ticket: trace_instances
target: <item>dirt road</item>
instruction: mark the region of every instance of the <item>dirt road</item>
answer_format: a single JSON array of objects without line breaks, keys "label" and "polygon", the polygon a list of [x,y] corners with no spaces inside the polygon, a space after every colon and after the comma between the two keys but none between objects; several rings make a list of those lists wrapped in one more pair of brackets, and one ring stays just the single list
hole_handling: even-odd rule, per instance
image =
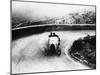
[{"label": "dirt road", "polygon": [[67,70],[71,70],[86,69],[90,69],[90,68],[72,59],[68,54],[68,50],[72,44],[74,40],[78,39],[78,38],[86,36],[87,34],[91,35],[95,35],[95,32],[93,31],[57,31],[56,34],[59,35],[59,36],[61,40],[61,44],[60,46],[62,53],[60,57],[56,56],[44,56],[43,52],[45,47],[46,47],[47,39],[48,41],[48,36],[50,32],[46,32],[41,34],[29,36],[24,38],[21,38],[17,40],[12,42],[12,73],[22,73],[37,72],[54,71]]}]

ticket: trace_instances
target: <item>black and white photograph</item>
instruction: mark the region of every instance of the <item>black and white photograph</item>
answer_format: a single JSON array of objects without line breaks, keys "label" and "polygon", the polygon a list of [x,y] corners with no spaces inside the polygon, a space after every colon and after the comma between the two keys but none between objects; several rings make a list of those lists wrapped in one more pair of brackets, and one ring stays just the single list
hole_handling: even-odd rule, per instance
[{"label": "black and white photograph", "polygon": [[88,5],[64,3],[43,2],[35,1],[16,1],[12,0],[11,3],[11,57],[10,55],[11,61],[11,74],[28,74],[41,73],[58,72],[77,71],[88,70],[92,70],[96,69],[96,6],[94,5]]}]

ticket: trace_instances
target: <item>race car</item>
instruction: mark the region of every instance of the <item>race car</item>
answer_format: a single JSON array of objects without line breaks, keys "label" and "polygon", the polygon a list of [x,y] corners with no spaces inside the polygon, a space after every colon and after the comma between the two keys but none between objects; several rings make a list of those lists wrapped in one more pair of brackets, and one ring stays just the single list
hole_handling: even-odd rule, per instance
[{"label": "race car", "polygon": [[48,39],[47,49],[45,50],[45,54],[48,55],[57,54],[59,57],[61,55],[61,51],[59,45],[60,47],[60,40],[59,36],[54,33],[51,32]]}]

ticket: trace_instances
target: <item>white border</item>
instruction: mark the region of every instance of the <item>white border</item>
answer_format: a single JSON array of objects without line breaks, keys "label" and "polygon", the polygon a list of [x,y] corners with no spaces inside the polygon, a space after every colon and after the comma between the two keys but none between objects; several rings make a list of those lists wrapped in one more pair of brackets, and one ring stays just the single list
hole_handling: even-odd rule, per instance
[{"label": "white border", "polygon": [[[0,0],[0,75],[9,75],[10,73],[10,0]],[[34,1],[38,1],[49,2],[64,3],[80,4],[95,5],[97,6],[97,28],[96,26],[97,30],[96,29],[97,37],[97,44],[96,42],[97,46],[97,69],[95,70],[80,71],[64,72],[49,73],[37,74],[40,75],[76,75],[74,74],[81,75],[99,75],[100,73],[100,46],[99,48],[100,42],[100,28],[99,30],[100,26],[100,20],[99,22],[100,18],[100,13],[99,15],[100,11],[100,4],[99,0],[32,0]],[[29,1],[33,1],[31,0],[26,0]],[[32,75],[31,73],[30,75]]]}]

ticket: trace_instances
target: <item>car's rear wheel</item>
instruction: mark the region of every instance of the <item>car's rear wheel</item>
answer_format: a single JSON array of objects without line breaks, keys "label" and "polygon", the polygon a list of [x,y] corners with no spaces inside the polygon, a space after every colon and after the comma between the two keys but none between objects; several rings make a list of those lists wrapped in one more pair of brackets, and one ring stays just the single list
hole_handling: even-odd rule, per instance
[{"label": "car's rear wheel", "polygon": [[61,51],[59,50],[58,49],[57,55],[60,56],[61,55]]}]

